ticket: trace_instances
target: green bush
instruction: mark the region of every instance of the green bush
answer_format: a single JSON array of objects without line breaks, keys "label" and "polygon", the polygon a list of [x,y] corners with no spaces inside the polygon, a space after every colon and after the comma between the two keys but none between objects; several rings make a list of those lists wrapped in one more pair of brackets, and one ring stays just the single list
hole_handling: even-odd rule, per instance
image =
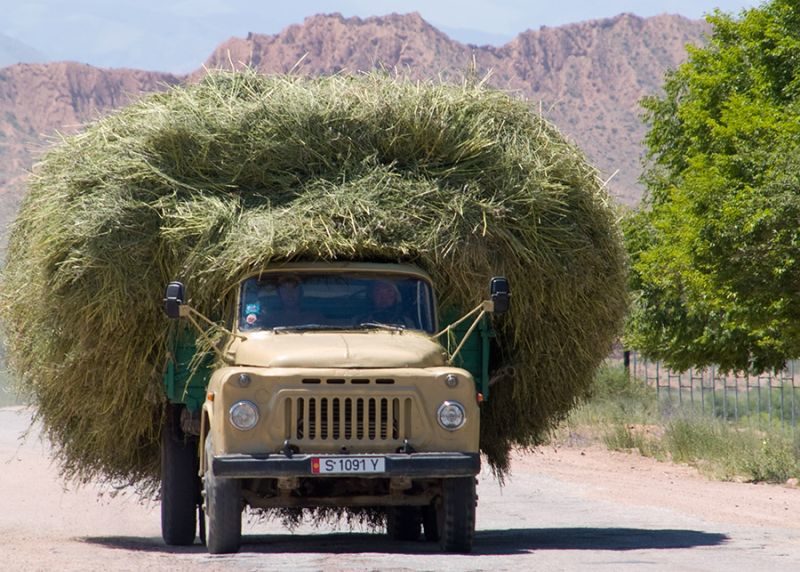
[{"label": "green bush", "polygon": [[605,363],[598,370],[591,388],[590,398],[574,411],[570,418],[570,423],[633,423],[646,424],[655,422],[658,418],[658,404],[655,391],[640,380],[628,374],[622,366]]},{"label": "green bush", "polygon": [[[776,413],[770,421],[767,413],[746,415],[743,402],[738,403],[740,416],[738,422],[733,420],[734,403],[732,395],[727,405],[729,416],[723,419],[722,392],[707,396],[706,410],[702,410],[699,401],[679,403],[675,396],[657,395],[655,389],[646,385],[642,380],[629,377],[621,366],[606,365],[599,369],[590,399],[572,413],[567,423],[571,431],[596,436],[610,450],[637,451],[643,455],[695,466],[709,476],[725,479],[743,479],[747,481],[781,483],[792,477],[800,477],[800,432],[789,434]],[[779,397],[772,396],[774,408]]]},{"label": "green bush", "polygon": [[792,437],[780,431],[765,431],[754,426],[742,424],[736,425],[705,417],[688,417],[672,421],[667,425],[664,437],[665,445],[673,460],[696,465],[708,474],[727,479],[742,478],[748,481],[781,483],[790,477],[800,476],[800,461]]}]

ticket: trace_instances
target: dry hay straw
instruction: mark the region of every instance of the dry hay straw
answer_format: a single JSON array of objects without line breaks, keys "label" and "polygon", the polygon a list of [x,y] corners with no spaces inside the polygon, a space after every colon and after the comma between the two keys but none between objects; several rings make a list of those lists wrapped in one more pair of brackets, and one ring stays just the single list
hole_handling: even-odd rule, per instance
[{"label": "dry hay straw", "polygon": [[494,319],[499,336],[493,367],[513,366],[516,375],[496,383],[482,413],[482,449],[496,470],[507,469],[509,447],[537,445],[588,390],[596,367],[607,354],[625,309],[623,253],[614,215],[596,173],[580,151],[522,101],[476,84],[413,83],[378,74],[307,79],[282,76],[267,77],[248,72],[211,74],[199,83],[153,95],[96,122],[53,147],[33,170],[27,195],[11,233],[1,299],[10,362],[23,390],[32,400],[66,477],[83,480],[100,477],[151,486],[158,477],[158,440],[164,404],[161,381],[166,355],[167,320],[160,311],[164,285],[171,279],[184,280],[198,310],[219,318],[225,298],[239,278],[274,261],[319,260],[413,261],[433,275],[440,300],[466,310],[486,295],[487,278],[500,273],[509,277],[514,291],[511,313]]}]

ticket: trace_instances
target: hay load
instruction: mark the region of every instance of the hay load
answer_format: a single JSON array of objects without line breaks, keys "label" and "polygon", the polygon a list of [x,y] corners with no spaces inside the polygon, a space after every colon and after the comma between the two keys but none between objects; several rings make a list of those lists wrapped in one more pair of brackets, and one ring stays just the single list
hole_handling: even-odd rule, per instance
[{"label": "hay load", "polygon": [[595,172],[578,150],[524,102],[479,86],[408,82],[379,75],[307,79],[246,73],[213,73],[198,83],[151,96],[96,122],[49,150],[30,177],[29,191],[12,230],[2,286],[2,310],[10,364],[34,404],[66,477],[84,480],[98,477],[138,483],[146,489],[158,480],[158,444],[164,401],[160,380],[166,357],[167,320],[159,309],[165,283],[176,278],[186,282],[194,308],[219,317],[224,296],[240,278],[275,261],[318,260],[412,261],[433,275],[439,299],[466,310],[485,295],[487,277],[506,274],[514,288],[513,310],[495,322],[502,356],[495,365],[516,373],[494,385],[482,415],[482,448],[495,468],[505,470],[511,445],[534,446],[587,393],[595,368],[607,354],[626,306],[623,253],[613,215]]}]

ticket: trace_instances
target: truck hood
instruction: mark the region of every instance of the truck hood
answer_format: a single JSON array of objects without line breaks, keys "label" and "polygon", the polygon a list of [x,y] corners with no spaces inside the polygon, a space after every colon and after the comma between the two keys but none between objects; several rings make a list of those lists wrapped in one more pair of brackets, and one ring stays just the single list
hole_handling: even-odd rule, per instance
[{"label": "truck hood", "polygon": [[355,332],[284,332],[278,333],[264,331],[248,334],[246,339],[235,338],[226,349],[226,357],[236,365],[258,367],[317,368],[420,368],[441,366],[447,364],[443,348],[421,332],[391,332],[377,331]]}]

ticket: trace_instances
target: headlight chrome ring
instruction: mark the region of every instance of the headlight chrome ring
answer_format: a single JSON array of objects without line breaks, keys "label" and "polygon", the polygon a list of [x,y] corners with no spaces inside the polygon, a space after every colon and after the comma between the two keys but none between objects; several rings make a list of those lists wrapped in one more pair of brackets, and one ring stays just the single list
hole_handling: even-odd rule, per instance
[{"label": "headlight chrome ring", "polygon": [[239,430],[246,431],[253,429],[257,425],[260,416],[258,408],[253,402],[246,400],[236,402],[232,405],[229,411],[229,418],[232,425]]},{"label": "headlight chrome ring", "polygon": [[466,416],[464,408],[458,401],[444,401],[437,410],[437,419],[441,427],[449,431],[454,431],[463,427],[466,421]]}]

